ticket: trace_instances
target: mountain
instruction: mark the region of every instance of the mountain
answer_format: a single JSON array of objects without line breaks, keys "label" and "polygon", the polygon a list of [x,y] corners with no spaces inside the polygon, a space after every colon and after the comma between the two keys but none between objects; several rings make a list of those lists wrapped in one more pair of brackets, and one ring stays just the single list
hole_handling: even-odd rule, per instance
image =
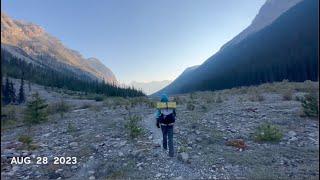
[{"label": "mountain", "polygon": [[[232,43],[222,49],[190,73],[184,73],[168,86],[153,95],[157,95],[164,92],[170,94],[174,94],[205,90],[215,90],[250,85],[260,84],[266,82],[280,81],[286,79],[291,81],[318,80],[318,29],[318,0],[304,0],[283,13],[270,24],[258,31],[249,35],[241,41],[237,43]],[[278,1],[268,1],[265,3],[274,2],[280,2]]]},{"label": "mountain", "polygon": [[13,19],[1,12],[1,48],[2,48],[19,58],[37,65],[50,67],[59,71],[68,70],[76,73],[82,76],[87,76],[93,79],[105,79],[106,81],[111,83],[116,82],[116,78],[110,69],[104,66],[99,60],[95,59],[94,60],[85,58],[78,52],[66,47],[56,38],[47,33],[44,29],[37,25],[30,23]]},{"label": "mountain", "polygon": [[225,44],[222,48],[222,49],[231,45],[239,43],[241,41],[251,34],[256,32],[262,29],[273,22],[276,19],[283,13],[298,3],[302,1],[303,0],[267,0],[265,4],[260,8],[259,12],[250,25],[230,41]]},{"label": "mountain", "polygon": [[143,82],[138,82],[134,81],[130,83],[130,85],[137,89],[140,89],[148,95],[153,93],[163,88],[172,82],[173,81],[167,80],[162,80],[164,81],[159,81]]},{"label": "mountain", "polygon": [[88,58],[87,60],[90,67],[96,70],[100,73],[99,76],[104,78],[105,81],[111,83],[117,84],[118,83],[115,76],[111,70],[103,64],[102,65],[101,61],[95,58]]},{"label": "mountain", "polygon": [[167,86],[164,87],[164,88],[157,92],[151,95],[152,96],[158,96],[164,93],[172,94],[172,92],[178,92],[173,94],[175,94],[179,93],[179,92],[182,87],[182,85],[189,83],[189,76],[201,65],[194,65],[196,66],[192,66],[185,69],[174,81]]}]

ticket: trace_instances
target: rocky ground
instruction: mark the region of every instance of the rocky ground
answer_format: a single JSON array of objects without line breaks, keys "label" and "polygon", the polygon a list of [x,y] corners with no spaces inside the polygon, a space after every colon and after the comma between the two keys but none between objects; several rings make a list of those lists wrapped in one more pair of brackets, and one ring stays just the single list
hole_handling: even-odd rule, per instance
[{"label": "rocky ground", "polygon": [[[319,179],[319,122],[316,118],[301,117],[301,103],[297,100],[311,89],[317,89],[318,83],[288,83],[277,84],[210,92],[200,92],[176,96],[173,100],[178,101],[177,118],[174,130],[174,136],[175,158],[169,158],[166,152],[161,149],[161,131],[155,125],[154,114],[155,110],[147,103],[139,103],[133,106],[125,105],[114,100],[114,104],[83,99],[70,95],[63,95],[59,92],[47,90],[37,86],[41,96],[51,103],[63,98],[72,108],[62,117],[58,114],[51,114],[48,121],[32,127],[31,131],[24,125],[6,127],[2,127],[1,136],[1,178],[6,179]],[[256,142],[253,138],[253,134],[264,121],[277,125],[285,136],[278,142]],[[11,165],[11,157],[48,157],[49,164],[36,164],[34,159],[33,164]],[[128,118],[136,115],[142,118],[139,124],[143,131],[138,137],[132,138],[129,130],[126,126]],[[53,157],[77,157],[77,163],[68,165],[64,164],[53,165]],[[26,148],[24,144],[18,141],[19,137],[28,133],[32,137],[35,148],[31,149]],[[242,139],[248,147],[242,149],[226,145],[226,142],[234,139]],[[283,100],[283,93],[279,89],[293,89],[293,99]]]}]

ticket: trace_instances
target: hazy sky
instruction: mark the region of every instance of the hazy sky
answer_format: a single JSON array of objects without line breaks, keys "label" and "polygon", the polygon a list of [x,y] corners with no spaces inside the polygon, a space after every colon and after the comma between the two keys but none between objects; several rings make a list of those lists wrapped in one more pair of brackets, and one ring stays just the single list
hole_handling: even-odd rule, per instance
[{"label": "hazy sky", "polygon": [[78,51],[85,57],[95,57],[101,60],[106,66],[111,68],[120,82],[128,83],[132,81],[173,80],[187,67],[200,64],[213,54],[218,51],[221,46],[248,26],[258,12],[265,0],[1,0],[3,11],[13,18],[32,22],[41,26],[48,32],[59,39],[68,47]]}]

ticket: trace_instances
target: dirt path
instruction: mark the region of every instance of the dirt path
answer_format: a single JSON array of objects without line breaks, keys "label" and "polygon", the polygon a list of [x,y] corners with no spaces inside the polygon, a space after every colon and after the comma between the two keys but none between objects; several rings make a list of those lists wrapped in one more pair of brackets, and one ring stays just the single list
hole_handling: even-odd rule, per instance
[{"label": "dirt path", "polygon": [[156,125],[155,115],[153,114],[148,115],[144,120],[143,118],[143,123],[145,126],[145,128],[149,130],[152,134],[152,139],[155,144],[158,144],[162,146],[162,136],[161,129],[157,128]]},{"label": "dirt path", "polygon": [[[154,114],[150,114],[145,118],[143,119],[143,123],[146,129],[151,132],[152,136],[152,139],[153,143],[161,145],[161,147],[157,149],[157,153],[159,153],[159,157],[158,158],[163,161],[166,161],[163,163],[170,167],[168,168],[171,172],[171,173],[175,175],[175,178],[172,179],[198,179],[201,177],[201,173],[199,169],[194,169],[190,167],[189,166],[186,162],[181,162],[183,161],[178,160],[177,155],[178,157],[177,148],[177,140],[175,136],[174,139],[174,148],[175,154],[173,159],[168,156],[168,152],[163,150],[162,147],[162,134],[160,129],[156,127]],[[160,172],[159,175],[160,177]]]}]

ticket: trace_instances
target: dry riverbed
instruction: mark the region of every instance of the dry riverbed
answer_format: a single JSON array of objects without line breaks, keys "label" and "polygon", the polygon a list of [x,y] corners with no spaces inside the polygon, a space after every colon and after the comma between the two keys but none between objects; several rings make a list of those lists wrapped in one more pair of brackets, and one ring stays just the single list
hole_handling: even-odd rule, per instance
[{"label": "dry riverbed", "polygon": [[[32,89],[39,91],[41,96],[50,104],[62,99],[72,107],[62,118],[59,114],[50,114],[48,121],[32,127],[30,134],[35,148],[26,148],[24,144],[18,141],[19,137],[24,135],[28,132],[28,128],[22,124],[2,127],[1,136],[1,178],[6,179],[171,179],[277,179],[319,179],[319,121],[315,118],[301,117],[301,102],[297,100],[310,90],[317,90],[318,83],[292,83],[285,82],[281,83],[212,92],[200,92],[175,96],[174,100],[178,102],[177,117],[174,132],[175,158],[169,158],[166,152],[161,149],[161,130],[155,127],[154,110],[147,101],[135,102],[134,106],[129,104],[132,100],[125,101],[117,98],[112,98],[99,102],[92,100],[80,99],[73,95],[64,94],[46,89],[40,86],[33,85]],[[278,126],[284,136],[277,142],[256,142],[253,136],[258,127],[265,122]],[[12,157],[48,157],[48,164],[36,164],[10,165]],[[141,119],[138,123],[142,130],[138,136],[133,139],[130,135],[130,130],[126,125],[131,117],[136,115]],[[64,164],[53,164],[53,157],[77,157],[77,163],[68,165]],[[247,148],[239,148],[232,146],[227,146],[226,142],[236,139],[242,139]],[[284,101],[282,89],[292,90],[292,98]]]}]

